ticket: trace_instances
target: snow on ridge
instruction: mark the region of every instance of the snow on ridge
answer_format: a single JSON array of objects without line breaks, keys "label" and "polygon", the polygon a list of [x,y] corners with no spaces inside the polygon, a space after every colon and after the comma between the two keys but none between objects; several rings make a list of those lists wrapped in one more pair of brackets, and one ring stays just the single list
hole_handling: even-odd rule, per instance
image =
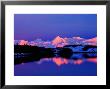
[{"label": "snow on ridge", "polygon": [[57,36],[52,42],[53,45],[57,45],[61,43],[64,43],[64,39],[59,36]]},{"label": "snow on ridge", "polygon": [[24,40],[14,40],[14,44],[17,45],[28,45],[28,41]]},{"label": "snow on ridge", "polygon": [[97,37],[93,38],[92,38],[85,41],[86,42],[96,43],[97,41]]},{"label": "snow on ridge", "polygon": [[92,38],[90,39],[86,39],[79,37],[65,38],[63,38],[59,36],[55,37],[52,41],[44,41],[41,39],[39,39],[39,38],[33,41],[19,40],[14,40],[14,44],[17,45],[17,44],[20,45],[27,45],[36,46],[49,48],[62,47],[66,45],[97,45],[97,37]]},{"label": "snow on ridge", "polygon": [[88,39],[83,42],[88,43],[88,45],[97,45],[97,37],[93,37],[95,38]]}]

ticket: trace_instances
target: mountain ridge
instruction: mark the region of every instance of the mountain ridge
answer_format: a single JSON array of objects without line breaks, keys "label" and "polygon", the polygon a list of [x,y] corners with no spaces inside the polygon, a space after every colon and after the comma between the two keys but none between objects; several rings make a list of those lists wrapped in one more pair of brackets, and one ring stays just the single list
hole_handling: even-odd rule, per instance
[{"label": "mountain ridge", "polygon": [[97,37],[91,38],[92,39],[87,39],[79,37],[65,38],[59,37],[61,36],[57,36],[51,41],[44,41],[41,39],[39,39],[39,38],[33,41],[21,40],[14,40],[14,44],[17,45],[27,45],[36,46],[49,48],[62,47],[66,45],[81,45],[79,44],[84,45],[97,45]]}]

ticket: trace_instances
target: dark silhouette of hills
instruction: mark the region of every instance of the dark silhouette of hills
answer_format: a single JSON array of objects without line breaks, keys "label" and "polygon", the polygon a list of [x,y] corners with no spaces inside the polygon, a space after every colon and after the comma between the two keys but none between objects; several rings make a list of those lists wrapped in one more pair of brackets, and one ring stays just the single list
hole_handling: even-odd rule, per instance
[{"label": "dark silhouette of hills", "polygon": [[[66,53],[71,53],[75,51],[73,50],[72,50],[68,47],[74,47],[72,48],[80,46],[84,47],[81,49],[84,51],[86,51],[91,48],[97,48],[97,46],[89,45],[84,45],[86,46],[80,45],[69,45],[65,46],[62,48],[48,48],[35,46],[23,45],[14,45],[14,53],[31,53],[29,52],[34,53],[38,53],[36,52],[47,54],[51,54],[49,53],[53,54],[52,53],[54,54],[55,49],[60,50],[57,52],[63,53],[68,52]],[[80,52],[80,51],[79,50],[79,52]]]},{"label": "dark silhouette of hills", "polygon": [[[79,52],[73,52],[71,49],[67,48],[71,46],[73,47],[82,46],[80,45],[69,45],[62,48],[47,48],[35,46],[24,45],[20,46],[22,45],[14,45],[14,54],[15,52],[14,57],[15,61],[14,59],[14,64],[26,63],[27,62],[38,61],[42,58],[47,58],[60,57],[64,58],[77,60],[78,59],[81,57],[82,58],[91,58],[96,57],[96,52],[95,52],[91,54],[91,51],[90,53],[88,52],[89,53]],[[90,48],[97,48],[96,46],[92,46],[86,45],[88,46],[84,46],[83,49],[84,50],[88,50]]]}]

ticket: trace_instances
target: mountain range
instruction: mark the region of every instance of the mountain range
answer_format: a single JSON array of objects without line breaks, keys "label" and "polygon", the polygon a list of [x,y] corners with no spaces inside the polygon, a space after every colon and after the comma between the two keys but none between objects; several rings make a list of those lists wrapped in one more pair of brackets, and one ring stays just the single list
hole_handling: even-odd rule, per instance
[{"label": "mountain range", "polygon": [[32,41],[22,40],[14,40],[14,45],[26,45],[37,46],[41,47],[50,48],[62,47],[66,45],[97,45],[97,37],[91,38],[92,39],[87,39],[79,37],[65,38],[67,37],[63,38],[59,36],[58,36],[56,37],[51,41],[44,41],[41,39],[37,39]]}]

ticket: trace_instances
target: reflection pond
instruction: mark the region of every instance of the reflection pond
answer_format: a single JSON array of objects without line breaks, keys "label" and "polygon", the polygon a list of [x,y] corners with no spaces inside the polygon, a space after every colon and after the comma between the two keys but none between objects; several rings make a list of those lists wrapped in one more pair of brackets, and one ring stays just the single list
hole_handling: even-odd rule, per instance
[{"label": "reflection pond", "polygon": [[33,56],[31,53],[26,53],[28,54],[24,53],[20,54],[19,53],[15,53],[14,58],[15,58],[14,61],[14,75],[17,76],[97,76],[97,53],[75,53],[68,57],[54,56],[48,56],[42,57],[37,54]]}]

